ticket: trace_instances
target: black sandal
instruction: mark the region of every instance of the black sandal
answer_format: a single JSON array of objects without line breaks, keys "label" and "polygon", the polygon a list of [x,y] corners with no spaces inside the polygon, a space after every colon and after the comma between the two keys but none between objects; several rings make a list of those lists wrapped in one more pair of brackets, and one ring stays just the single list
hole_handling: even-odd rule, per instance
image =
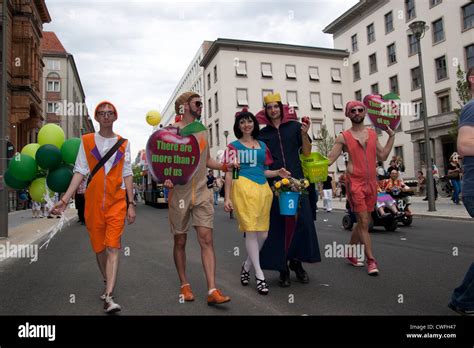
[{"label": "black sandal", "polygon": [[250,272],[245,270],[244,265],[246,263],[242,264],[241,274],[240,277],[241,283],[243,286],[247,286],[249,284],[250,276]]},{"label": "black sandal", "polygon": [[266,279],[261,280],[256,277],[257,286],[257,290],[259,294],[263,295],[267,295],[269,291],[268,285],[265,280]]}]

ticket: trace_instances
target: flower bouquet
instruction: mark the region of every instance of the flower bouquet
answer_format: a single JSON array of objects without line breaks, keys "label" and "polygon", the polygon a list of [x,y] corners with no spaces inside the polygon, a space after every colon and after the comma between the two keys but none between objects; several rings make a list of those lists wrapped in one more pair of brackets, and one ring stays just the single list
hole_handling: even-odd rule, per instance
[{"label": "flower bouquet", "polygon": [[276,196],[279,197],[280,213],[281,215],[285,215],[292,216],[296,215],[298,209],[300,197],[301,194],[307,194],[306,188],[310,185],[308,179],[296,179],[291,177],[289,178],[284,178],[274,183],[272,189]]}]

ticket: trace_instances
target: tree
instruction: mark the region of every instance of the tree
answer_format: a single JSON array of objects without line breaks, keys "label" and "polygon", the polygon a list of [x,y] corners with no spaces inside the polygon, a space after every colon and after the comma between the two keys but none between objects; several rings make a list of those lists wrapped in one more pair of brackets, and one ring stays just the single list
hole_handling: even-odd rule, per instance
[{"label": "tree", "polygon": [[323,124],[322,123],[320,132],[318,134],[318,140],[316,140],[316,145],[318,149],[318,150],[323,156],[327,157],[329,153],[333,147],[335,142],[335,139],[330,135],[328,130],[325,124]]},{"label": "tree", "polygon": [[134,179],[133,181],[138,184],[141,183],[142,174],[142,170],[140,165],[134,165],[136,164],[132,165],[133,179]]},{"label": "tree", "polygon": [[454,109],[456,116],[455,120],[453,120],[451,128],[448,133],[453,138],[455,143],[457,141],[458,131],[458,125],[460,114],[462,108],[471,98],[471,96],[466,79],[466,73],[461,68],[459,64],[456,75],[457,76],[456,89],[459,99],[458,103],[459,107]]}]

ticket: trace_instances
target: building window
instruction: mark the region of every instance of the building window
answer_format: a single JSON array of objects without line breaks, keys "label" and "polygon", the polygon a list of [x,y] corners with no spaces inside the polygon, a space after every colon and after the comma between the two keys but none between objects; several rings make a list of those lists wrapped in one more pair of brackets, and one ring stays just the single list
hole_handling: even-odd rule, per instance
[{"label": "building window", "polygon": [[335,122],[334,125],[335,135],[336,137],[341,133],[344,131],[343,122]]},{"label": "building window", "polygon": [[331,77],[333,82],[340,82],[342,81],[341,76],[341,70],[338,68],[331,68]]},{"label": "building window", "polygon": [[356,81],[360,79],[360,66],[359,62],[353,64],[353,77],[354,81]]},{"label": "building window", "polygon": [[271,78],[272,76],[272,64],[270,63],[261,63],[261,71],[262,77],[266,77]]},{"label": "building window", "polygon": [[466,6],[462,7],[463,23],[463,30],[466,30],[474,27],[474,4],[471,0],[471,3],[467,4]]},{"label": "building window", "polygon": [[367,26],[367,38],[368,44],[369,44],[375,41],[375,32],[374,25],[373,23]]},{"label": "building window", "polygon": [[355,92],[355,100],[362,101],[362,92],[363,91],[359,90]]},{"label": "building window", "polygon": [[58,60],[47,60],[47,68],[50,70],[54,70],[59,71],[60,69],[60,61]]},{"label": "building window", "polygon": [[409,52],[409,56],[413,55],[418,53],[418,43],[415,36],[416,35],[410,34],[409,33],[408,38]]},{"label": "building window", "polygon": [[433,22],[432,21],[433,35],[433,44],[437,43],[444,40],[445,38],[444,32],[443,19],[441,18],[437,20]]},{"label": "building window", "polygon": [[311,109],[320,109],[322,108],[321,101],[320,93],[318,92],[312,92],[310,93]]},{"label": "building window", "polygon": [[397,75],[396,75],[389,78],[389,82],[390,92],[392,92],[398,95],[399,93],[398,79]]},{"label": "building window", "polygon": [[311,121],[311,130],[312,140],[320,140],[321,138],[321,130],[322,122],[321,120],[313,119]]},{"label": "building window", "polygon": [[297,108],[298,108],[297,91],[287,91],[287,101],[290,107]]},{"label": "building window", "polygon": [[319,81],[320,77],[319,76],[319,68],[317,67],[309,67],[309,79],[313,81]]},{"label": "building window", "polygon": [[379,94],[379,87],[378,83],[374,83],[376,84],[372,84],[371,87],[371,93],[374,94]]},{"label": "building window", "polygon": [[376,53],[374,53],[369,56],[369,73],[371,74],[377,72],[377,62]]},{"label": "building window", "polygon": [[210,90],[211,86],[211,75],[209,72],[207,75],[207,89]]},{"label": "building window", "polygon": [[208,117],[211,118],[212,116],[212,98],[209,98],[208,101]]},{"label": "building window", "polygon": [[262,89],[262,105],[266,105],[265,104],[264,100],[265,96],[272,94],[273,94],[273,89]]},{"label": "building window", "polygon": [[47,81],[47,92],[60,92],[60,81]]},{"label": "building window", "polygon": [[431,8],[441,3],[443,1],[441,0],[430,0],[430,8]]},{"label": "building window", "polygon": [[333,106],[334,110],[343,110],[343,101],[342,94],[338,94],[334,93],[332,95],[333,102]]},{"label": "building window", "polygon": [[474,68],[474,44],[472,44],[470,45],[465,47],[466,57],[466,70],[471,69],[469,68]]},{"label": "building window", "polygon": [[218,96],[218,92],[215,92],[214,97],[214,107],[216,114],[219,110]]},{"label": "building window", "polygon": [[248,94],[247,89],[242,89],[238,88],[237,91],[237,106],[248,106]]},{"label": "building window", "polygon": [[415,5],[415,1],[413,0],[405,0],[406,16],[408,21],[416,17]]},{"label": "building window", "polygon": [[247,65],[246,61],[240,61],[240,59],[237,63],[236,68],[236,75],[239,76],[247,76]]},{"label": "building window", "polygon": [[447,78],[447,71],[446,60],[445,56],[443,56],[436,59],[435,58],[436,71],[437,81]]},{"label": "building window", "polygon": [[47,105],[47,113],[56,114],[59,112],[59,103],[53,102],[48,102]]},{"label": "building window", "polygon": [[215,65],[213,69],[214,75],[214,82],[215,84],[218,80],[217,71],[217,65]]},{"label": "building window", "polygon": [[420,119],[424,117],[425,113],[422,101],[420,100],[416,100],[412,102],[414,107],[414,116],[416,119]]},{"label": "building window", "polygon": [[209,143],[211,149],[213,146],[213,130],[212,132],[213,128],[211,123],[208,128],[209,132]]},{"label": "building window", "polygon": [[286,75],[287,79],[296,79],[296,66],[294,65],[286,65],[285,67]]},{"label": "building window", "polygon": [[403,159],[404,157],[403,150],[403,146],[397,146],[395,147],[394,148],[394,155],[395,155],[399,158]]},{"label": "building window", "polygon": [[393,14],[394,13],[390,12],[386,14],[385,15],[385,29],[386,35],[394,30],[393,21]]},{"label": "building window", "polygon": [[215,121],[215,125],[216,139],[216,145],[219,146],[220,146],[220,137],[219,126],[219,122],[217,121]]},{"label": "building window", "polygon": [[447,92],[437,93],[438,105],[438,111],[440,114],[443,113],[447,113],[451,111],[450,95],[448,90]]},{"label": "building window", "polygon": [[358,51],[358,45],[357,34],[353,34],[355,35],[351,36],[351,40],[352,52],[354,53]]},{"label": "building window", "polygon": [[411,86],[412,90],[415,90],[421,87],[421,79],[420,68],[418,67],[414,67],[416,68],[411,69]]},{"label": "building window", "polygon": [[388,66],[397,62],[396,52],[396,48],[395,43],[392,44],[388,46],[387,47],[387,52]]}]

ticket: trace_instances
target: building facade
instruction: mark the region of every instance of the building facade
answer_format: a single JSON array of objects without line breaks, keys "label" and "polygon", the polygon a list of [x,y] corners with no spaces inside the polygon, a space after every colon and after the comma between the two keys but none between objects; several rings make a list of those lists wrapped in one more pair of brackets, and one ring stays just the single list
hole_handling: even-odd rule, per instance
[{"label": "building facade", "polygon": [[[459,99],[456,89],[456,72],[459,65],[464,72],[474,65],[474,2],[467,0],[362,0],[323,29],[325,33],[333,34],[334,47],[350,51],[349,62],[345,68],[346,74],[350,76],[350,97],[359,99],[368,94],[394,92],[399,95],[402,103],[402,121],[396,137],[393,154],[403,157],[407,176],[413,178],[418,170],[424,169],[424,139],[423,116],[428,115],[433,158],[441,173],[445,173],[449,157],[455,149],[455,141],[449,134],[455,116],[454,109],[458,107]],[[416,40],[408,31],[410,22],[424,20],[429,27],[421,41],[427,106],[422,105],[421,82]]]},{"label": "building facade", "polygon": [[[7,86],[6,97],[8,121],[7,135],[16,151],[20,151],[22,147],[29,143],[36,142],[38,130],[41,126],[43,121],[42,98],[42,86],[43,66],[41,51],[41,42],[43,38],[43,24],[51,22],[51,18],[44,0],[25,1],[17,0],[1,0],[0,8],[4,8],[2,3],[6,2],[6,13],[1,15],[2,27],[7,36],[6,57],[6,74]],[[2,18],[6,18],[5,23]]]},{"label": "building facade", "polygon": [[94,127],[85,102],[85,95],[73,55],[67,52],[54,32],[44,32],[44,39],[42,45],[43,60],[45,65],[42,84],[43,86],[43,117],[47,123],[56,123],[65,131],[66,138],[79,137],[83,134],[87,133],[94,132]]},{"label": "building facade", "polygon": [[273,93],[280,93],[284,104],[288,104],[294,108],[298,117],[309,116],[312,121],[311,135],[314,141],[319,139],[321,127],[324,123],[333,138],[347,127],[343,102],[348,96],[348,75],[344,65],[348,55],[347,51],[324,48],[290,45],[276,43],[223,39],[218,39],[211,46],[201,63],[204,68],[205,86],[203,101],[205,108],[203,123],[208,127],[211,156],[216,159],[226,145],[236,139],[233,130],[235,113],[246,107],[255,114],[262,109],[264,96]]},{"label": "building facade", "polygon": [[175,100],[183,93],[189,91],[193,91],[201,95],[204,91],[204,84],[203,69],[200,65],[201,61],[212,43],[209,41],[204,41],[193,58],[190,65],[189,65],[184,74],[161,113],[162,117],[162,124],[167,125],[174,122],[175,112]]}]

